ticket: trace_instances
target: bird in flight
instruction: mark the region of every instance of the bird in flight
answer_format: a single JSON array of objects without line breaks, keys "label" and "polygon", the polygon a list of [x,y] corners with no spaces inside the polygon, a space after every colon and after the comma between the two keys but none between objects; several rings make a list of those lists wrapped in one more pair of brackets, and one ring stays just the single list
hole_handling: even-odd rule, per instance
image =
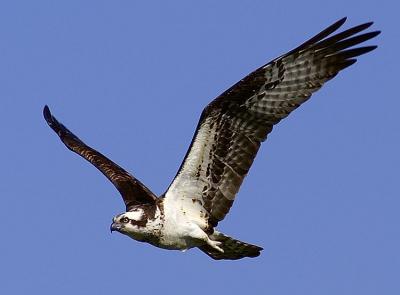
[{"label": "bird in flight", "polygon": [[174,179],[164,194],[158,197],[136,178],[102,154],[87,145],[69,130],[54,117],[46,105],[43,110],[44,118],[68,148],[90,162],[110,180],[120,193],[126,206],[126,211],[114,217],[110,228],[141,242],[146,242],[161,248],[175,250],[184,250],[196,247],[214,259],[236,260],[246,257],[256,257],[260,255],[261,247],[234,239],[216,230],[217,225],[228,213],[243,181],[248,172],[261,145],[276,124],[307,100],[326,82],[334,77],[342,70],[355,63],[358,56],[374,50],[376,46],[353,47],[378,35],[380,31],[363,32],[373,24],[368,22],[334,34],[345,22],[347,18],[343,18],[322,31],[298,47],[264,65],[248,75],[216,98],[204,108],[188,151]]}]

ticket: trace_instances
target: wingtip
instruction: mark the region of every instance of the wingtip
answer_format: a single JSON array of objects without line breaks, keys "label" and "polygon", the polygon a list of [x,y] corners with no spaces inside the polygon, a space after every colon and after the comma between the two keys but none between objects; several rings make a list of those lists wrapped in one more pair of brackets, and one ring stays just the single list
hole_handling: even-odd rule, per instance
[{"label": "wingtip", "polygon": [[357,60],[356,58],[350,58],[352,59],[348,59],[343,62],[341,66],[340,70],[342,70],[349,67],[358,61]]},{"label": "wingtip", "polygon": [[50,125],[50,124],[52,120],[52,116],[49,108],[46,104],[43,109],[43,115],[47,123]]},{"label": "wingtip", "polygon": [[43,109],[43,115],[46,121],[50,128],[51,128],[57,133],[60,135],[59,133],[60,125],[58,121],[54,118],[48,106],[46,104]]},{"label": "wingtip", "polygon": [[378,31],[374,31],[371,33],[375,33],[374,37],[380,35],[381,34],[381,30],[376,30]]},{"label": "wingtip", "polygon": [[334,25],[336,25],[338,27],[342,26],[347,20],[347,16],[346,16],[344,17],[343,17],[337,21]]},{"label": "wingtip", "polygon": [[364,24],[365,28],[368,28],[374,24],[374,22],[372,21],[368,22],[367,22]]},{"label": "wingtip", "polygon": [[365,53],[369,52],[376,49],[378,46],[376,45],[372,45],[370,46],[366,46],[366,50]]},{"label": "wingtip", "polygon": [[[326,32],[327,34],[328,35],[339,29],[346,21],[347,19],[347,17],[344,17],[340,19],[324,30],[323,32]],[[320,35],[322,33],[321,31]]]},{"label": "wingtip", "polygon": [[43,109],[43,113],[46,114],[50,113],[50,109],[49,109],[48,105],[45,105]]}]

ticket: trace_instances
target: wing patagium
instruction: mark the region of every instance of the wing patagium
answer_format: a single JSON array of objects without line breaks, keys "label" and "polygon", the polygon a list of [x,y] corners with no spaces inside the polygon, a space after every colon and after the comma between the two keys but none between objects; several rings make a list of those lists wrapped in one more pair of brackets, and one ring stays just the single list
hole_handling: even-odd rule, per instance
[{"label": "wing patagium", "polygon": [[165,197],[175,201],[193,216],[204,218],[214,227],[228,212],[241,185],[251,166],[260,146],[275,125],[303,103],[326,82],[336,76],[338,72],[355,63],[355,58],[376,48],[376,46],[353,47],[376,36],[381,32],[377,31],[358,34],[371,26],[372,22],[362,24],[336,34],[331,35],[345,23],[344,17],[298,47],[266,64],[245,77],[210,103],[203,111],[189,149],[175,178],[166,192]]},{"label": "wing patagium", "polygon": [[91,163],[99,170],[110,180],[120,193],[126,206],[126,211],[129,211],[133,206],[141,204],[153,204],[156,202],[157,198],[148,188],[126,171],[99,152],[88,146],[55,118],[51,113],[47,105],[45,106],[43,112],[44,117],[49,126],[55,131],[67,148],[76,153]]}]

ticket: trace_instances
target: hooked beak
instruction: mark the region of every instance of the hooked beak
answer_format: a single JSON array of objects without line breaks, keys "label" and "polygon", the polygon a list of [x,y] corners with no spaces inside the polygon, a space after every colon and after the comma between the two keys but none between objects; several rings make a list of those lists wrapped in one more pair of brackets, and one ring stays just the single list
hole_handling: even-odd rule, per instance
[{"label": "hooked beak", "polygon": [[111,234],[113,231],[121,231],[119,230],[123,227],[121,225],[114,222],[113,222],[110,227]]}]

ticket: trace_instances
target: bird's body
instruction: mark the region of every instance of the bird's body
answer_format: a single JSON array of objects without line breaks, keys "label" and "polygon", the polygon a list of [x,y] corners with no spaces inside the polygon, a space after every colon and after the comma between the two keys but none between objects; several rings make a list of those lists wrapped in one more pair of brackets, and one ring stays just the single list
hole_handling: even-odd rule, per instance
[{"label": "bird's body", "polygon": [[[137,205],[128,212],[119,215],[114,218],[111,227],[111,231],[116,230],[138,241],[149,243],[160,248],[172,250],[186,250],[195,247],[201,246],[205,243],[218,250],[218,242],[211,241],[206,232],[209,227],[203,220],[191,218],[189,214],[182,208],[177,207],[176,203],[169,198],[164,198],[153,205]],[[128,222],[125,223],[121,220],[126,217]]]},{"label": "bird's body", "polygon": [[203,111],[189,149],[174,179],[164,194],[158,197],[132,175],[100,153],[88,146],[52,116],[48,107],[44,107],[44,116],[48,124],[58,135],[67,147],[87,160],[100,170],[114,185],[121,194],[127,211],[114,217],[111,228],[136,240],[149,243],[160,248],[179,250],[184,250],[196,247],[214,259],[235,259],[258,256],[263,248],[233,239],[215,230],[219,221],[223,220],[232,205],[240,186],[247,174],[261,145],[276,124],[307,100],[326,82],[334,77],[342,70],[355,63],[355,58],[376,48],[376,46],[353,47],[378,35],[379,31],[357,34],[370,27],[373,23],[366,23],[332,35],[345,22],[345,18],[338,21],[293,50],[273,60],[251,73],[212,101]]}]

